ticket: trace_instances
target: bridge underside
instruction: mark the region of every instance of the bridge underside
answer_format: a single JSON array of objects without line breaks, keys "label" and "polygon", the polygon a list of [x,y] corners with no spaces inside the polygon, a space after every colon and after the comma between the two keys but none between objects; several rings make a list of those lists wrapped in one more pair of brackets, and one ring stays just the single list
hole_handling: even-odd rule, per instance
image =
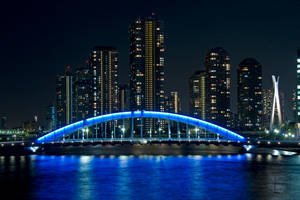
[{"label": "bridge underside", "polygon": [[199,139],[204,138],[229,140],[238,142],[243,142],[247,140],[242,136],[229,130],[205,121],[190,117],[171,113],[147,111],[136,111],[134,112],[128,112],[114,113],[91,118],[77,122],[51,132],[39,138],[34,142],[39,143],[47,143],[55,141],[61,141],[90,140],[95,139],[104,141],[108,139],[117,141],[119,139],[132,138],[130,139],[138,138],[159,139],[168,138],[169,142],[173,138]]}]

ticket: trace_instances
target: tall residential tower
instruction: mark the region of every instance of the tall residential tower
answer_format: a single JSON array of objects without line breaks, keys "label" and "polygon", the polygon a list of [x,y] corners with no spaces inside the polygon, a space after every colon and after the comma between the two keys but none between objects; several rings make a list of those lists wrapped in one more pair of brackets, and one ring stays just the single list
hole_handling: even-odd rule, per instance
[{"label": "tall residential tower", "polygon": [[296,122],[299,123],[300,123],[300,49],[298,49],[297,54],[297,74],[296,78],[297,82],[296,93]]},{"label": "tall residential tower", "polygon": [[165,56],[165,52],[164,35],[162,21],[156,18],[154,14],[151,16],[136,19],[130,26],[129,30],[130,34],[129,39],[130,37],[130,110],[147,110],[164,111],[164,97],[165,93],[164,88],[164,78]]},{"label": "tall residential tower", "polygon": [[97,46],[92,49],[90,57],[89,74],[90,74],[91,86],[89,97],[90,101],[90,106],[89,116],[95,116],[116,112],[119,110],[119,95],[118,72],[118,51],[113,47]]},{"label": "tall residential tower", "polygon": [[73,75],[72,75],[70,66],[67,66],[66,69],[64,76],[58,75],[57,74],[56,83],[56,120],[57,118],[56,124],[56,128],[59,128],[72,122],[73,110],[72,112],[73,92],[72,90],[73,86]]},{"label": "tall residential tower", "polygon": [[263,121],[262,116],[263,112],[262,103],[262,67],[260,63],[256,60],[252,58],[247,58],[242,61],[239,65],[237,71],[237,93],[238,111],[239,129],[245,131],[257,131],[262,129],[262,125]]},{"label": "tall residential tower", "polygon": [[207,120],[222,126],[230,127],[231,123],[230,118],[231,113],[230,106],[230,58],[227,52],[221,47],[217,47],[212,49],[207,53],[205,61],[206,71],[206,89],[207,93],[206,96],[207,116]]},{"label": "tall residential tower", "polygon": [[189,79],[189,112],[192,116],[205,120],[206,118],[206,87],[205,83],[206,75],[205,71],[196,71]]}]

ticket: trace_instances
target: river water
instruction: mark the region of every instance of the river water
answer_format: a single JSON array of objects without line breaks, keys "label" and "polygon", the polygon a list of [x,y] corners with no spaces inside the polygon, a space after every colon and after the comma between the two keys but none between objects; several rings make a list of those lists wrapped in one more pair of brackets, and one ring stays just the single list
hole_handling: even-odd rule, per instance
[{"label": "river water", "polygon": [[239,154],[237,155],[214,155],[192,156],[70,156],[33,155],[25,156],[0,156],[0,191],[1,199],[117,199],[220,199],[287,199],[300,199],[300,156],[296,155],[287,157],[266,155]]}]

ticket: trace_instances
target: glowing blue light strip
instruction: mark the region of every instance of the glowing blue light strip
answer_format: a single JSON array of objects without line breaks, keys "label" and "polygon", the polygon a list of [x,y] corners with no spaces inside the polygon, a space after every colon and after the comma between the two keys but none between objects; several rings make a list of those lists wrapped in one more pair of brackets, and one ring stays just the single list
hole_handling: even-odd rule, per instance
[{"label": "glowing blue light strip", "polygon": [[171,120],[180,122],[203,128],[209,131],[217,133],[231,140],[236,141],[244,141],[247,139],[242,136],[229,130],[214,124],[198,119],[191,117],[186,116],[172,113],[161,112],[149,111],[137,111],[133,112],[123,112],[115,113],[94,117],[84,120],[79,121],[61,128],[51,132],[43,136],[39,137],[36,141],[36,143],[48,143],[55,140],[55,139],[63,136],[85,127],[94,125],[105,122],[110,121],[129,118],[155,118]]}]

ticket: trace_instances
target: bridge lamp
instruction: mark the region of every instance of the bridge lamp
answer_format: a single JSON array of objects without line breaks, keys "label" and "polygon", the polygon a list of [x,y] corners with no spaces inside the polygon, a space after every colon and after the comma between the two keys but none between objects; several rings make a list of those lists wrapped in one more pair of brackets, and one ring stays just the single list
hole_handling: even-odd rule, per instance
[{"label": "bridge lamp", "polygon": [[121,128],[121,130],[124,134],[125,131],[125,128],[123,128],[125,127]]},{"label": "bridge lamp", "polygon": [[277,134],[280,132],[279,129],[275,129],[274,132]]},{"label": "bridge lamp", "polygon": [[121,137],[123,138],[124,136],[125,130],[124,125],[121,129],[122,133]]},{"label": "bridge lamp", "polygon": [[287,134],[283,134],[285,135],[283,136],[287,138],[289,136]]}]

